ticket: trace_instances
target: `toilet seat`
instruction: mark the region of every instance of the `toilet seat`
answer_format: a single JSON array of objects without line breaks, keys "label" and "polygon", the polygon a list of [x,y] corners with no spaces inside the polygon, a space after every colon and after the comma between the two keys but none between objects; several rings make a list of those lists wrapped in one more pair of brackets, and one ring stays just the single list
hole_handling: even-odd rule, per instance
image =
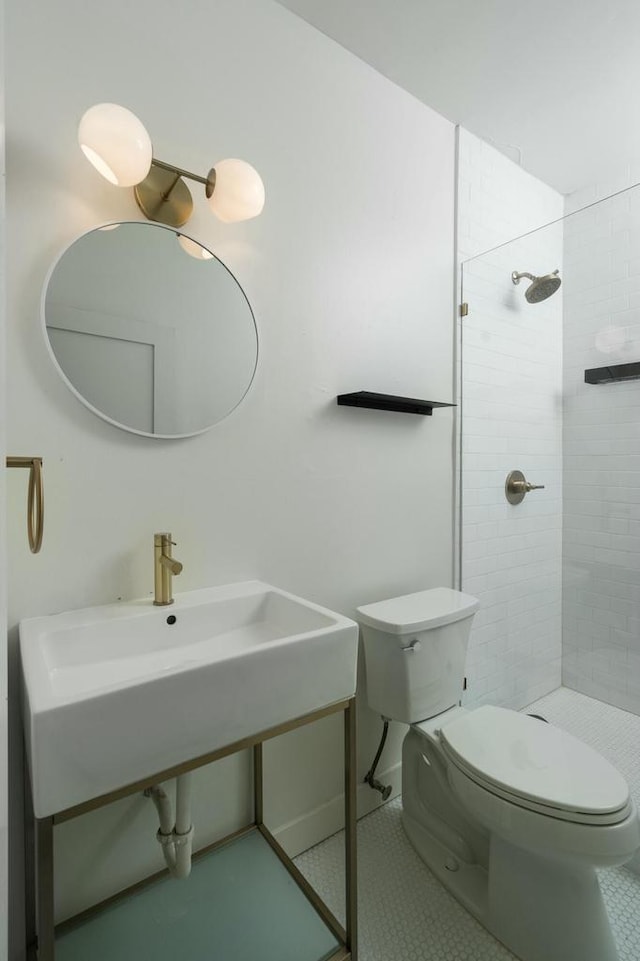
[{"label": "toilet seat", "polygon": [[627,784],[621,774],[598,753],[576,738],[553,726],[514,711],[492,706],[484,706],[468,712],[459,712],[440,727],[440,742],[447,758],[463,774],[491,793],[520,807],[564,821],[603,826],[619,823],[629,816],[632,806]]},{"label": "toilet seat", "polygon": [[603,814],[597,814],[572,811],[540,803],[531,798],[509,792],[480,777],[458,761],[450,758],[457,771],[474,782],[485,791],[513,805],[544,816],[560,820],[574,824],[606,827],[616,825],[627,819],[634,808],[630,797],[624,806],[616,811]]}]

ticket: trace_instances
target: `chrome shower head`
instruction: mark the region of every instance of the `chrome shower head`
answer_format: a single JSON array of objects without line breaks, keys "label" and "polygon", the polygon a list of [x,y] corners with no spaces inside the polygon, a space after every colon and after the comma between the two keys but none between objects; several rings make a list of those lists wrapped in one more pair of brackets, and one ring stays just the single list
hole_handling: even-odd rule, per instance
[{"label": "chrome shower head", "polygon": [[559,276],[559,270],[556,270],[550,274],[538,277],[527,272],[512,272],[511,278],[514,285],[518,285],[521,279],[525,277],[531,280],[532,282],[525,292],[525,297],[529,303],[536,303],[544,300],[551,296],[558,289],[561,284],[561,280]]}]

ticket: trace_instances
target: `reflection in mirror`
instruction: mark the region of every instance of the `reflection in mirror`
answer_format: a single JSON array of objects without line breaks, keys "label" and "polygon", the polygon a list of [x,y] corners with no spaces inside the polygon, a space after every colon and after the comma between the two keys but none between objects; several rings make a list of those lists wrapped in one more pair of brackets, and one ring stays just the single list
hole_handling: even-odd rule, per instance
[{"label": "reflection in mirror", "polygon": [[69,246],[54,264],[43,294],[43,318],[46,338],[52,357],[69,388],[93,411],[116,426],[141,434],[157,437],[183,437],[203,432],[230,413],[246,394],[255,373],[258,348],[256,325],[251,307],[240,285],[222,262],[193,239],[156,223],[128,222],[89,231]]}]

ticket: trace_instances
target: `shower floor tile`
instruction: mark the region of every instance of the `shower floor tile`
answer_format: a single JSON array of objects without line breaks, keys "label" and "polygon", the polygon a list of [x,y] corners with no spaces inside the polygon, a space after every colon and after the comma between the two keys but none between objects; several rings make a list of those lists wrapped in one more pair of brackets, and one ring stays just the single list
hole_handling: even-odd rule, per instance
[{"label": "shower floor tile", "polygon": [[[443,888],[413,850],[401,826],[401,798],[396,798],[361,820],[358,825],[360,961],[512,961],[516,957],[498,942]],[[525,711],[538,713],[591,745],[616,765],[625,776],[636,799],[640,803],[640,718],[562,687],[528,706]],[[621,961],[637,961],[640,956],[640,878],[623,867],[600,872],[600,880]],[[299,856],[295,862],[339,919],[344,917],[343,860],[343,836],[339,833]]]}]

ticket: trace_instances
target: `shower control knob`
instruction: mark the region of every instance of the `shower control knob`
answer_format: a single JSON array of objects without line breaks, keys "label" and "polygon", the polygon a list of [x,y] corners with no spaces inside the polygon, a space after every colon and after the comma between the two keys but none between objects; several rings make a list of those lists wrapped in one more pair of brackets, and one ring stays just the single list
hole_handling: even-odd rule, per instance
[{"label": "shower control knob", "polygon": [[505,484],[505,495],[507,500],[514,505],[521,503],[527,493],[533,490],[544,489],[544,485],[536,485],[528,482],[521,471],[517,470],[513,470],[508,474]]}]

